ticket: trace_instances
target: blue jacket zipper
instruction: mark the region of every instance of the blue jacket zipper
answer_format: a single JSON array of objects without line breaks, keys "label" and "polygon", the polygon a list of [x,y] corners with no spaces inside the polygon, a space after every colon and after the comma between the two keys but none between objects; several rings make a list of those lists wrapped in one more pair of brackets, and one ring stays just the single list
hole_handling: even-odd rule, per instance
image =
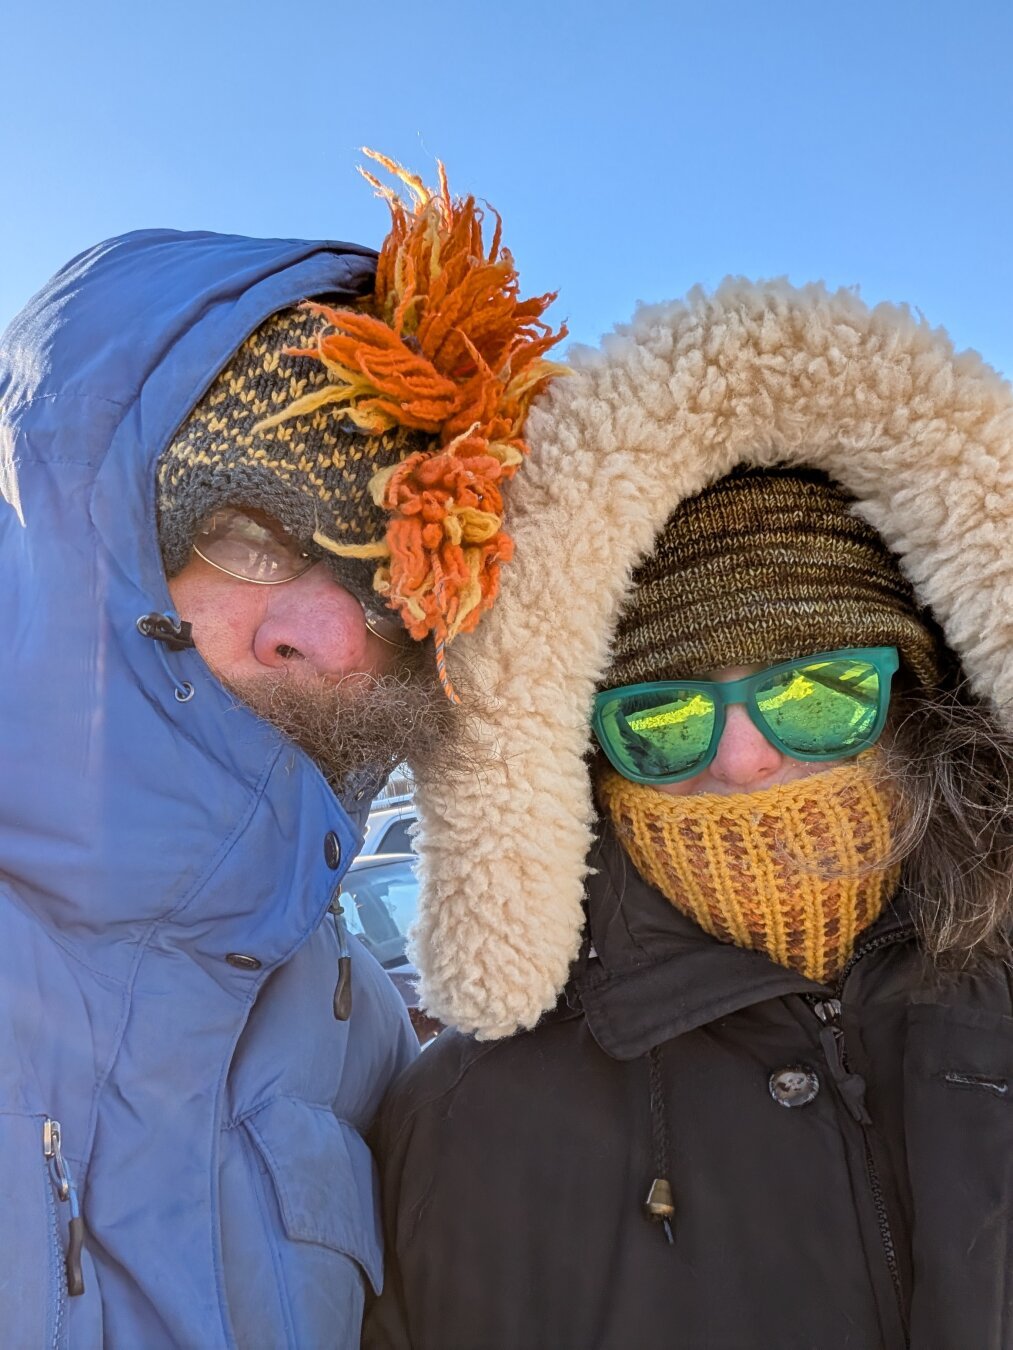
[{"label": "blue jacket zipper", "polygon": [[53,1187],[59,1200],[69,1204],[70,1210],[68,1246],[65,1261],[68,1296],[79,1296],[85,1292],[82,1264],[82,1255],[84,1235],[84,1223],[80,1213],[78,1194],[71,1172],[62,1154],[62,1130],[59,1122],[46,1116],[43,1125],[43,1151],[48,1164]]}]

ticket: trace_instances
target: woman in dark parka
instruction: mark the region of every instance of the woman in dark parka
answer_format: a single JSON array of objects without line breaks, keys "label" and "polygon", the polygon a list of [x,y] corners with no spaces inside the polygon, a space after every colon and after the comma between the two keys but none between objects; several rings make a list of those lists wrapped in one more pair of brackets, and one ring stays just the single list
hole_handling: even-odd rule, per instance
[{"label": "woman in dark parka", "polygon": [[527,423],[533,457],[511,500],[517,557],[493,617],[464,652],[456,682],[483,690],[472,723],[486,765],[422,799],[423,910],[416,942],[426,1005],[452,1026],[401,1080],[385,1108],[379,1141],[388,1253],[386,1285],[367,1322],[366,1345],[424,1350],[902,1350],[995,1350],[1013,1346],[1013,993],[1010,961],[1013,719],[1013,396],[999,376],[900,309],[867,310],[853,294],[736,282],[682,304],[645,309],[555,387]]}]

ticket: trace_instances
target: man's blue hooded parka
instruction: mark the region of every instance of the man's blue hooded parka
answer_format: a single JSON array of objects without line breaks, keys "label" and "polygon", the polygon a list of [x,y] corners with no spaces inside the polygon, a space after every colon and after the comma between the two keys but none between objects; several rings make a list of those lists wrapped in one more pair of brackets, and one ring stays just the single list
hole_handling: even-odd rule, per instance
[{"label": "man's blue hooded parka", "polygon": [[[0,641],[0,1018],[4,1027],[0,1063],[0,1327],[8,1346],[355,1346],[365,1283],[378,1287],[382,1272],[372,1161],[362,1137],[388,1084],[413,1053],[414,1038],[389,979],[354,940],[351,1019],[338,1022],[331,1007],[342,937],[327,909],[359,844],[367,794],[340,804],[312,762],[220,687],[195,650],[173,652],[138,632],[138,617],[171,609],[156,536],[155,465],[174,433],[235,349],[271,313],[311,295],[347,301],[370,290],[375,255],[356,246],[161,232],[139,232],[99,246],[67,265],[13,323],[0,344],[0,566],[4,587]],[[86,1227],[80,1295],[67,1290],[70,1199],[63,1201],[43,1145],[56,1121]]]}]

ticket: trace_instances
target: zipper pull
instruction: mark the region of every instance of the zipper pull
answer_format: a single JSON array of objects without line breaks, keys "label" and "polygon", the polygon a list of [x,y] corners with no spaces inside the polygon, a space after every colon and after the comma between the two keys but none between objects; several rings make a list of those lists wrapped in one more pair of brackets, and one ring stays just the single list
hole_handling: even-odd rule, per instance
[{"label": "zipper pull", "polygon": [[346,1021],[350,1018],[352,1007],[352,981],[351,960],[348,949],[347,935],[340,898],[336,896],[329,905],[329,909],[334,917],[339,944],[338,977],[333,996],[332,1004],[333,1014],[336,1020]]},{"label": "zipper pull", "polygon": [[822,1024],[819,1034],[820,1043],[838,1091],[851,1116],[860,1124],[871,1125],[872,1121],[865,1104],[866,1083],[863,1077],[849,1070],[846,1062],[841,1019],[841,1002],[836,999],[826,999],[813,1004],[813,1011]]},{"label": "zipper pull", "polygon": [[62,1130],[59,1122],[47,1117],[43,1125],[43,1148],[56,1194],[60,1202],[68,1202],[70,1207],[69,1236],[66,1264],[68,1294],[73,1297],[83,1294],[85,1289],[82,1265],[82,1255],[84,1236],[84,1221],[80,1214],[77,1190],[70,1170],[62,1154]]},{"label": "zipper pull", "polygon": [[332,1006],[335,1019],[341,1021],[346,1021],[350,1018],[352,1001],[351,978],[351,961],[349,956],[340,956],[338,963],[338,979],[335,987]]}]

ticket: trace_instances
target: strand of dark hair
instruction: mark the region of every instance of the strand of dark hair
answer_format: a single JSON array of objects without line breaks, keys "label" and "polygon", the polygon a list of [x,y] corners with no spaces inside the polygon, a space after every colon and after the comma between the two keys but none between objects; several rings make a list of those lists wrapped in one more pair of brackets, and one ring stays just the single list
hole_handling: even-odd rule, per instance
[{"label": "strand of dark hair", "polygon": [[907,894],[924,949],[941,969],[962,970],[988,957],[1013,960],[1013,734],[964,682],[953,690],[900,689],[895,698],[888,730],[883,740],[884,769],[900,793],[901,805],[893,854],[903,859],[902,890]]}]

